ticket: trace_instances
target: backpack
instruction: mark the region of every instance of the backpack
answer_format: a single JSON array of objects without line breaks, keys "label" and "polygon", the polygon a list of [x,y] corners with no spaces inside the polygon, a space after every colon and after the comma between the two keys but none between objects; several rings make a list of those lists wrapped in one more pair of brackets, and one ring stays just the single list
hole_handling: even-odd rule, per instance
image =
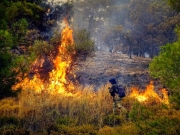
[{"label": "backpack", "polygon": [[117,90],[118,88],[118,94],[120,98],[122,98],[126,96],[125,93],[125,88],[119,85],[118,84]]}]

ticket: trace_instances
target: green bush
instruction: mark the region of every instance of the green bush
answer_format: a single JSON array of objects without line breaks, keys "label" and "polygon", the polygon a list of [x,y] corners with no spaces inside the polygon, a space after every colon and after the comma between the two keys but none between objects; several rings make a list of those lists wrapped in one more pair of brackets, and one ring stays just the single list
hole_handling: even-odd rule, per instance
[{"label": "green bush", "polygon": [[55,47],[45,41],[37,40],[34,42],[34,44],[31,49],[32,52],[35,53],[36,56],[38,57],[47,56],[45,55],[50,55],[54,48]]},{"label": "green bush", "polygon": [[13,124],[14,125],[18,125],[19,121],[17,118],[13,117],[0,117],[0,127],[5,126],[3,125],[8,125]]},{"label": "green bush", "polygon": [[122,115],[121,112],[119,115],[113,114],[111,114],[104,118],[104,125],[113,126],[117,125],[121,125],[126,122],[126,115]]},{"label": "green bush", "polygon": [[129,116],[131,120],[132,121],[136,122],[140,120],[145,120],[149,118],[150,118],[151,115],[154,115],[152,111],[147,108],[148,107],[137,102],[133,105],[131,112],[130,110]]},{"label": "green bush", "polygon": [[138,130],[139,134],[154,135],[164,134],[167,135],[178,135],[180,132],[179,128],[178,128],[180,125],[180,111],[173,109],[167,107],[162,104],[152,105],[143,105],[139,103],[137,103],[133,105],[132,109],[129,114],[130,119],[135,125]]},{"label": "green bush", "polygon": [[74,36],[75,46],[76,55],[81,58],[85,58],[84,59],[91,54],[92,54],[92,53],[94,50],[94,43],[90,38],[90,34],[85,30],[80,30],[76,32],[75,32]]}]

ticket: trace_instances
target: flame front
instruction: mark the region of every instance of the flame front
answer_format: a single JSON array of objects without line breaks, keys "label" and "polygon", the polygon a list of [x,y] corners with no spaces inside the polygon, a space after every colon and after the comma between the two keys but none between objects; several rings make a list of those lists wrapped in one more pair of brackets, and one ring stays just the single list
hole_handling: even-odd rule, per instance
[{"label": "flame front", "polygon": [[[74,42],[73,39],[73,30],[69,27],[67,22],[66,21],[66,26],[63,30],[61,34],[61,44],[58,49],[58,54],[54,60],[53,59],[54,69],[49,73],[49,77],[47,82],[43,81],[36,73],[33,77],[33,79],[26,78],[22,81],[14,86],[13,87],[14,90],[20,88],[23,90],[34,90],[37,92],[47,91],[50,93],[61,93],[64,95],[73,95],[72,92],[72,91],[74,87],[73,83],[68,80],[67,79],[67,74],[69,71],[69,67],[71,66],[72,62],[72,57],[74,53],[75,55],[75,51],[69,52],[67,51],[67,47],[72,47]],[[38,60],[36,60],[36,64]]]},{"label": "flame front", "polygon": [[138,89],[134,87],[132,89],[132,94],[131,92],[130,97],[137,99],[139,102],[149,102],[147,101],[151,99],[156,101],[158,102],[161,102],[166,104],[170,104],[169,103],[168,93],[166,89],[163,89],[161,90],[162,94],[162,98],[160,98],[160,96],[154,91],[154,87],[153,82],[152,80],[150,83],[146,88],[146,90],[140,93]]}]

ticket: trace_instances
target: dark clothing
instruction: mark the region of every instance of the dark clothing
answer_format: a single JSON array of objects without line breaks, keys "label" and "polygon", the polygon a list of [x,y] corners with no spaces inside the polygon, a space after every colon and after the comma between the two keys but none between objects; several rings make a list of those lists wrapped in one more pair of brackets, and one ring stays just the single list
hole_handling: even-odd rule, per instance
[{"label": "dark clothing", "polygon": [[119,96],[118,87],[120,87],[116,84],[112,84],[112,85],[109,89],[109,93],[110,93],[113,99],[113,113],[115,109],[116,108],[120,108],[118,109],[122,108],[124,109],[124,108],[121,104],[121,100],[123,99]]},{"label": "dark clothing", "polygon": [[115,95],[116,94],[118,94],[118,85],[117,84],[113,84],[109,89],[109,92],[113,98]]},{"label": "dark clothing", "polygon": [[108,81],[113,85],[110,87],[109,88],[109,92],[111,95],[113,99],[113,113],[115,110],[115,108],[119,108],[120,110],[120,108],[125,110],[125,109],[121,104],[120,102],[121,100],[125,95],[125,93],[123,93],[123,89],[124,90],[126,89],[123,87],[118,86],[118,85],[115,79],[113,78]]}]

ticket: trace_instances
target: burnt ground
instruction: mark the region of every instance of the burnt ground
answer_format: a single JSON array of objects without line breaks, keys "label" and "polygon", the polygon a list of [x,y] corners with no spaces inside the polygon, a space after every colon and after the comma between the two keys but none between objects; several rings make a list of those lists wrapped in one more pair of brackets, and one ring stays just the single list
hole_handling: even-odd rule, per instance
[{"label": "burnt ground", "polygon": [[123,85],[132,87],[133,86],[139,87],[144,89],[146,86],[151,80],[151,79],[148,72],[148,67],[151,60],[150,58],[146,58],[134,56],[132,56],[132,59],[129,59],[128,54],[112,53],[104,51],[96,51],[92,57],[88,57],[85,61],[81,61],[76,69],[76,72],[77,78],[80,84],[84,85],[94,85],[96,89],[97,88],[107,83],[110,78],[115,78],[117,79],[119,84],[123,84]]}]

